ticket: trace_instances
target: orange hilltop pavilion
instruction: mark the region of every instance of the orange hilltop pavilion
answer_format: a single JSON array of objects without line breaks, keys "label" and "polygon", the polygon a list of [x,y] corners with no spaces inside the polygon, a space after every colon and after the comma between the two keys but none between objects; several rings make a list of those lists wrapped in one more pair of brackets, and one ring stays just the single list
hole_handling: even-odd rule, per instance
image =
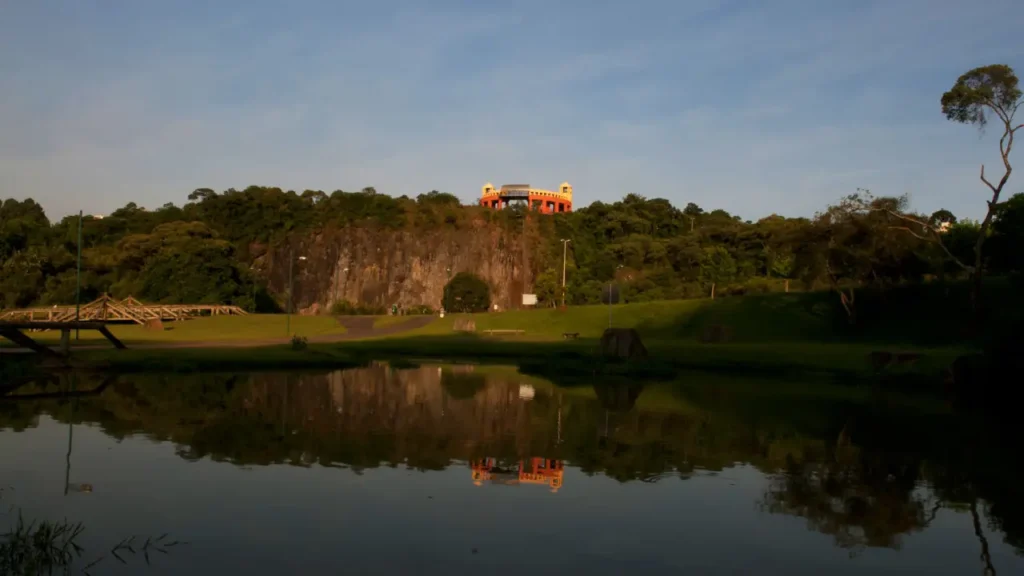
[{"label": "orange hilltop pavilion", "polygon": [[489,182],[482,187],[480,205],[486,207],[494,209],[502,209],[514,204],[524,205],[529,209],[549,214],[568,212],[572,212],[572,186],[567,182],[563,182],[556,191],[533,188],[528,184],[516,184],[502,185],[498,190]]}]

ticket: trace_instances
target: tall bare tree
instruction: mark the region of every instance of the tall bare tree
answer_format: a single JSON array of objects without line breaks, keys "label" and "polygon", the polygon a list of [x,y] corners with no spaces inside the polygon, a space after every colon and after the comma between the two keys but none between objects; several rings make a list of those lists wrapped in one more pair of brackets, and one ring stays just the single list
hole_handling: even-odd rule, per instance
[{"label": "tall bare tree", "polygon": [[1024,124],[1015,124],[1015,114],[1024,102],[1018,79],[1013,69],[1009,65],[995,64],[972,69],[959,77],[951,89],[941,96],[941,109],[946,118],[955,122],[973,125],[983,130],[992,122],[997,122],[1002,131],[999,148],[1004,171],[999,180],[994,182],[985,174],[985,166],[981,165],[980,178],[991,194],[991,198],[987,202],[987,210],[973,248],[973,261],[965,261],[957,256],[942,242],[942,222],[937,219],[927,219],[893,210],[886,210],[890,215],[903,221],[907,225],[899,227],[919,238],[930,240],[938,244],[949,258],[968,273],[972,279],[971,299],[975,310],[979,308],[982,279],[984,272],[983,248],[994,218],[999,210],[1000,198],[1012,172],[1010,157],[1016,133]]},{"label": "tall bare tree", "polygon": [[987,210],[974,249],[974,261],[971,269],[973,280],[972,298],[977,308],[979,302],[983,272],[983,247],[1003,190],[1012,172],[1010,157],[1015,134],[1024,124],[1015,124],[1015,115],[1023,102],[1018,79],[1013,69],[1009,65],[997,64],[973,69],[960,76],[952,88],[941,97],[942,111],[949,120],[965,124],[972,124],[983,130],[991,120],[996,121],[1003,132],[999,142],[999,147],[1004,173],[995,184],[986,176],[984,163],[980,170],[980,178],[991,193],[991,199],[987,201]]}]

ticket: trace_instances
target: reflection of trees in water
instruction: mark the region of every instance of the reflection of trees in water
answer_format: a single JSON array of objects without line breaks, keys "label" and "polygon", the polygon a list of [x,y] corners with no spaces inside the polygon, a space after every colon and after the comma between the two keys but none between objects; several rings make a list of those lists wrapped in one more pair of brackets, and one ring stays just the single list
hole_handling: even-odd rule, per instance
[{"label": "reflection of trees in water", "polygon": [[[969,466],[962,466],[955,459],[977,453],[977,446],[963,437],[963,431],[951,426],[948,419],[930,425],[908,414],[860,412],[853,413],[833,443],[826,444],[820,452],[804,460],[788,459],[785,468],[774,476],[760,504],[768,511],[805,517],[812,529],[833,536],[837,546],[850,549],[852,555],[865,547],[900,548],[902,536],[926,529],[942,508],[970,513],[979,548],[979,559],[983,574],[995,574],[989,551],[989,544],[981,526],[977,479],[1002,466],[1006,456],[1004,451],[988,462],[974,460]],[[1000,516],[1000,507],[989,504],[990,529],[1007,528],[1006,519],[1020,521],[1022,508],[1001,508],[1009,514]],[[1005,532],[1007,542],[1019,550],[1020,533],[1011,529]]]},{"label": "reflection of trees in water", "polygon": [[443,370],[441,374],[441,385],[444,389],[452,398],[459,399],[471,399],[478,393],[486,388],[487,384],[487,379],[483,374],[465,373],[459,372],[452,370]]},{"label": "reflection of trees in water", "polygon": [[[141,537],[133,536],[123,539],[108,550],[89,555],[77,540],[86,529],[81,522],[35,520],[26,522],[19,508],[12,516],[17,519],[0,537],[0,574],[13,576],[62,573],[69,574],[73,568],[86,575],[93,573],[105,562],[109,564],[113,560],[125,565],[138,554],[150,566],[150,554],[169,554],[172,549],[184,543],[163,534],[157,537]],[[47,374],[37,382],[29,381],[6,386],[0,389],[0,415],[32,413],[31,421],[34,425],[38,411],[33,409],[25,411],[17,409],[39,401],[57,401],[65,406],[68,423],[68,446],[65,458],[64,497],[71,492],[92,492],[91,484],[70,484],[74,431],[75,411],[81,400],[102,394],[117,378],[113,375],[66,373]],[[17,427],[23,419],[16,417]]]},{"label": "reflection of trees in water", "polygon": [[[191,459],[206,457],[243,464],[293,463],[342,464],[357,468],[400,463],[434,469],[454,461],[494,455],[511,460],[538,455],[556,458],[568,456],[590,473],[608,473],[621,480],[653,477],[677,470],[689,472],[697,467],[719,469],[758,454],[763,441],[734,426],[674,413],[649,413],[631,409],[640,394],[639,386],[597,387],[598,400],[542,389],[529,402],[519,397],[521,378],[514,374],[486,376],[486,386],[468,398],[455,398],[442,383],[445,371],[432,366],[404,371],[376,366],[321,375],[260,374],[246,377],[211,375],[123,377],[98,397],[81,400],[74,420],[97,422],[106,433],[117,438],[141,432],[155,439],[177,442],[181,456]],[[38,412],[47,412],[60,420],[67,419],[60,400],[18,404],[18,418],[28,426]]]},{"label": "reflection of trees in water", "polygon": [[916,458],[890,454],[868,454],[849,446],[836,446],[811,459],[802,461],[790,460],[784,471],[774,477],[764,496],[763,504],[769,512],[803,516],[815,530],[834,536],[836,545],[853,550],[867,546],[899,548],[901,535],[921,530],[927,523],[928,503],[923,495],[915,490],[919,481],[920,463]]},{"label": "reflection of trees in water", "polygon": [[[592,398],[585,389],[565,390],[537,385],[537,395],[520,399],[521,377],[512,373],[455,372],[428,366],[406,370],[372,366],[327,374],[124,376],[91,397],[79,397],[73,417],[64,409],[67,399],[41,396],[28,401],[0,402],[0,426],[25,429],[44,411],[61,421],[94,422],[115,439],[139,433],[178,444],[179,455],[188,459],[209,458],[241,464],[341,465],[357,470],[384,465],[404,465],[421,469],[441,469],[456,461],[493,457],[503,464],[534,456],[564,460],[588,474],[604,474],[622,481],[667,481],[744,462],[775,476],[762,501],[766,511],[805,516],[814,529],[833,535],[841,547],[898,546],[902,535],[926,528],[936,506],[914,488],[924,481],[931,483],[943,504],[981,502],[993,524],[1006,532],[1008,542],[1022,548],[1022,492],[1014,487],[1013,462],[1004,463],[1006,440],[967,434],[944,418],[928,418],[831,400],[790,395],[751,395],[738,389],[698,387],[656,396],[665,411],[638,410],[635,403],[644,393],[638,385],[594,385]],[[39,393],[30,387],[17,393]]]},{"label": "reflection of trees in water", "polygon": [[613,384],[594,382],[593,388],[598,399],[602,406],[607,410],[613,412],[628,412],[633,409],[638,398],[643,389],[643,384],[638,382],[626,384]]},{"label": "reflection of trees in water", "polygon": [[[1024,470],[1018,456],[1019,431],[1014,420],[978,421],[959,419],[942,431],[946,435],[938,441],[945,446],[964,446],[968,449],[948,450],[945,459],[930,461],[927,466],[927,475],[944,506],[970,514],[975,534],[979,541],[980,559],[986,566],[985,574],[994,574],[989,553],[989,545],[983,529],[1002,532],[1005,542],[1014,547],[1019,554],[1024,554],[1024,492],[1019,484]],[[988,522],[982,522],[982,511]]]}]

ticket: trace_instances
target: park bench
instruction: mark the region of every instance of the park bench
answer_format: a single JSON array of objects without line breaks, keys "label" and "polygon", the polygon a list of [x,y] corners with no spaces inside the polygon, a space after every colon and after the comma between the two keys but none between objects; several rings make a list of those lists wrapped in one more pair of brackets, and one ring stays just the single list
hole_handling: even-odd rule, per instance
[{"label": "park bench", "polygon": [[572,340],[578,339],[580,333],[576,332],[567,332],[562,334],[563,338],[564,339],[568,340],[569,339],[574,339]]}]

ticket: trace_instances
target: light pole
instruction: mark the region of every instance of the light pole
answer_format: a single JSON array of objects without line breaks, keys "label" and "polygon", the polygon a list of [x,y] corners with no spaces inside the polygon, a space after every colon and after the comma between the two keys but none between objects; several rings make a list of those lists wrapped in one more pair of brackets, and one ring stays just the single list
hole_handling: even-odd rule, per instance
[{"label": "light pole", "polygon": [[334,306],[336,306],[339,301],[339,294],[341,279],[340,281],[341,272],[345,272],[347,277],[348,268],[341,269],[340,267],[336,267],[336,282],[335,293]]},{"label": "light pole", "polygon": [[[295,258],[292,249],[289,249],[289,272],[288,295],[287,307],[286,326],[286,331],[289,336],[291,335],[290,326],[290,318],[292,313],[293,297],[293,290],[294,266]],[[306,261],[306,256],[299,256],[297,260]]]},{"label": "light pole", "polygon": [[251,313],[255,313],[256,309],[257,287],[257,280],[255,270],[255,264],[250,266],[250,272],[252,279],[252,294]]},{"label": "light pole", "polygon": [[[77,254],[76,275],[76,305],[75,322],[80,321],[80,302],[81,280],[81,264],[82,242],[83,213],[81,210],[79,214],[78,225]],[[79,330],[76,326],[75,340],[79,340]]]},{"label": "light pole", "polygon": [[623,265],[618,265],[613,273],[613,277],[609,284],[608,296],[609,310],[609,328],[612,328],[612,306],[615,299],[613,291],[613,287],[615,280],[615,272],[624,267]]},{"label": "light pole", "polygon": [[446,266],[447,281],[443,293],[442,310],[446,312],[450,312],[449,305],[448,297],[449,291],[449,285],[451,278],[451,268]]},{"label": "light pole", "polygon": [[566,292],[565,288],[566,284],[566,264],[567,246],[571,241],[571,239],[561,239],[563,246],[562,286],[562,308],[566,307],[565,306],[565,302]]}]

